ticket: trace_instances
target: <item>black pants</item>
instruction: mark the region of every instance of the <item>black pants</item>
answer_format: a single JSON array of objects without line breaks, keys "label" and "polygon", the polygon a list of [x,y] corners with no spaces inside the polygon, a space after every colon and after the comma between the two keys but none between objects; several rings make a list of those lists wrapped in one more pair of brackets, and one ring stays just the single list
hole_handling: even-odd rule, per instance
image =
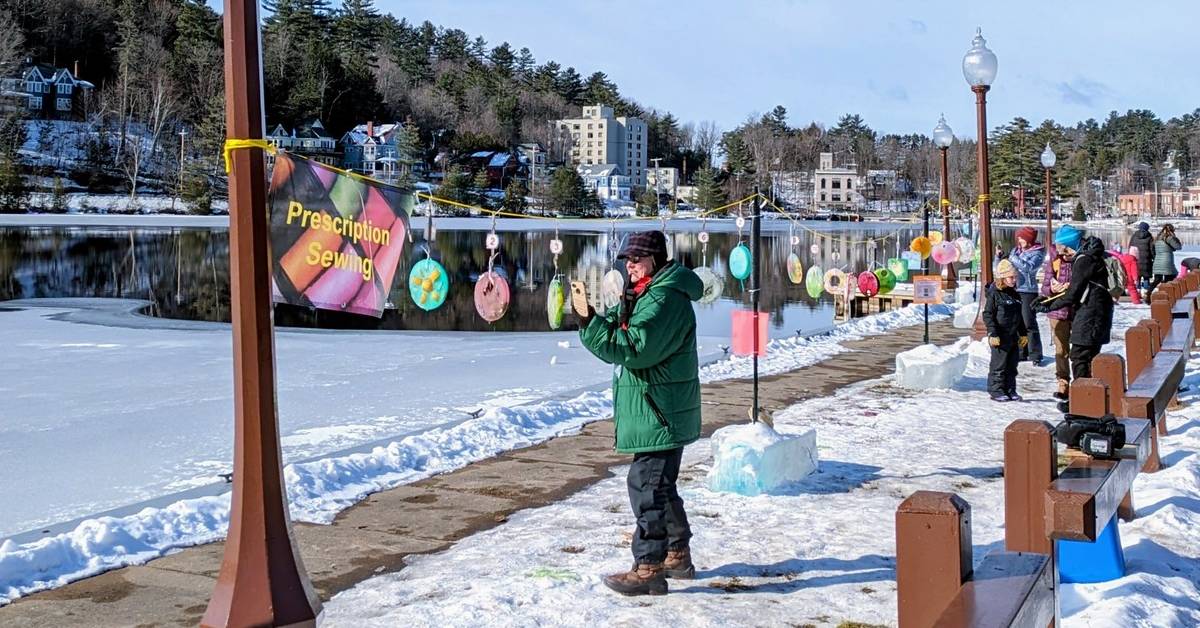
[{"label": "black pants", "polygon": [[631,506],[637,520],[632,542],[632,552],[638,564],[654,564],[663,562],[668,549],[677,549],[688,546],[691,533],[682,500],[678,494],[676,484],[680,468],[683,447],[670,450],[635,454],[634,460],[629,471],[627,482]]},{"label": "black pants", "polygon": [[1177,276],[1177,273],[1168,275],[1158,274],[1153,275],[1153,278],[1147,291],[1147,296],[1146,301],[1149,302],[1155,288],[1162,283],[1174,280]]},{"label": "black pants", "polygon": [[1072,343],[1070,350],[1070,357],[1072,373],[1072,381],[1082,377],[1091,377],[1091,360],[1101,352],[1102,345],[1083,345]]},{"label": "black pants", "polygon": [[988,393],[1003,395],[1016,393],[1016,377],[1020,354],[1017,339],[1003,339],[999,346],[991,346],[990,368],[987,383]]},{"label": "black pants", "polygon": [[1020,351],[1020,359],[1040,362],[1043,357],[1043,350],[1036,313],[1032,307],[1039,297],[1036,293],[1020,293],[1022,309],[1022,317],[1028,331],[1029,344]]}]

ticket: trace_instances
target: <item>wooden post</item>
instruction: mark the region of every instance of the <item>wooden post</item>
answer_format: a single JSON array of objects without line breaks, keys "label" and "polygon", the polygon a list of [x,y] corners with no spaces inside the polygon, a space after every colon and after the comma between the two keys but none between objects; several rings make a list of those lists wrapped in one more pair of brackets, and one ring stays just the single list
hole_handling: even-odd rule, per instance
[{"label": "wooden post", "polygon": [[[217,582],[201,623],[205,627],[246,626],[314,626],[322,610],[294,543],[283,484],[276,402],[271,286],[271,265],[264,156],[261,149],[234,150],[229,180],[230,220],[230,258],[235,426],[233,488],[229,529]],[[225,0],[224,8],[226,120],[229,139],[262,139],[264,122],[258,6],[257,0]]]},{"label": "wooden post", "polygon": [[970,526],[970,506],[955,494],[919,490],[901,503],[896,512],[896,562],[898,613],[899,628],[921,628],[932,626],[943,610],[955,596],[972,571],[972,548]]},{"label": "wooden post", "polygon": [[1151,330],[1144,326],[1136,325],[1127,329],[1125,336],[1126,346],[1126,358],[1127,382],[1131,385],[1151,361],[1153,357]]},{"label": "wooden post", "polygon": [[[1125,415],[1124,406],[1124,395],[1126,386],[1125,373],[1125,364],[1123,358],[1116,354],[1102,354],[1093,359],[1092,366],[1093,375],[1104,383],[1108,391],[1108,403],[1110,410],[1113,414],[1121,416]],[[1118,514],[1124,521],[1131,521],[1135,516],[1131,492],[1127,492],[1118,510]]]},{"label": "wooden post", "polygon": [[1172,313],[1173,301],[1167,294],[1157,293],[1152,297],[1151,308],[1151,318],[1159,324],[1162,329],[1169,329],[1172,321]]},{"label": "wooden post", "polygon": [[1045,421],[1017,420],[1007,427],[1004,434],[1005,547],[1007,551],[1051,554],[1052,544],[1046,533],[1045,518],[1045,493],[1048,486],[1057,476],[1057,452],[1051,425]]},{"label": "wooden post", "polygon": [[1147,328],[1151,331],[1151,356],[1156,355],[1161,349],[1163,339],[1165,335],[1165,331],[1162,325],[1156,320],[1152,318],[1139,321],[1137,325]]},{"label": "wooden post", "polygon": [[1070,414],[1087,417],[1100,418],[1110,413],[1109,400],[1109,393],[1107,387],[1103,381],[1097,378],[1079,378],[1072,381],[1069,391],[1069,402]]}]

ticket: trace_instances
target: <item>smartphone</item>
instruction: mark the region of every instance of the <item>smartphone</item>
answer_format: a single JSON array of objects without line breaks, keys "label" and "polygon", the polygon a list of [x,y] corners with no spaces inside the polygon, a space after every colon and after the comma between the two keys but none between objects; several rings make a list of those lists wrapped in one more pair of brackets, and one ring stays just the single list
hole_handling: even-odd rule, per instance
[{"label": "smartphone", "polygon": [[583,282],[579,281],[570,281],[572,293],[580,295],[585,295],[585,286]]}]

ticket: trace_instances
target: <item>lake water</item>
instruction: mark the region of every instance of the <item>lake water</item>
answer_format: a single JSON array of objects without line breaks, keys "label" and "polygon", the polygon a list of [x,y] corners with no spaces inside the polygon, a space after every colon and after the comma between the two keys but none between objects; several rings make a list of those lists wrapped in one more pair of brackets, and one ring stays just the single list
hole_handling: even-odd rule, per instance
[{"label": "lake water", "polygon": [[[57,227],[0,228],[0,299],[77,296],[142,298],[150,302],[149,315],[209,321],[229,321],[228,231],[224,229]],[[548,331],[545,309],[547,284],[555,274],[550,242],[556,235],[546,221],[504,221],[499,228],[501,246],[496,265],[512,286],[512,302],[506,316],[492,325],[482,320],[474,310],[473,281],[486,269],[487,253],[484,242],[489,223],[484,219],[447,221],[437,228],[432,243],[424,240],[425,218],[413,218],[415,242],[407,245],[390,298],[390,306],[381,319],[277,304],[275,322],[282,326],[361,329]],[[808,222],[792,224],[780,219],[763,221],[762,310],[769,312],[771,329],[789,334],[816,332],[833,325],[833,299],[826,293],[815,299],[787,279],[785,261],[794,250],[806,266],[861,271],[897,256],[920,231],[920,224]],[[732,310],[749,306],[749,292],[726,271],[727,253],[741,240],[749,240],[749,225],[740,237],[732,221],[671,221],[667,230],[675,258],[692,268],[706,263],[723,281],[723,296],[714,304],[697,306],[700,335],[728,335]],[[595,281],[613,266],[614,251],[634,228],[654,227],[598,221],[594,231],[576,224],[559,234],[564,246],[557,265],[564,278]],[[410,300],[405,284],[410,265],[426,256],[425,247],[444,265],[452,280],[446,304],[431,312],[422,311]],[[996,240],[1009,247],[1014,226],[996,229]],[[702,228],[711,233],[706,252],[697,237]],[[1107,241],[1124,233],[1111,230],[1096,232]],[[1200,235],[1187,232],[1180,236],[1200,242]],[[791,235],[799,236],[799,245],[790,245]]]}]

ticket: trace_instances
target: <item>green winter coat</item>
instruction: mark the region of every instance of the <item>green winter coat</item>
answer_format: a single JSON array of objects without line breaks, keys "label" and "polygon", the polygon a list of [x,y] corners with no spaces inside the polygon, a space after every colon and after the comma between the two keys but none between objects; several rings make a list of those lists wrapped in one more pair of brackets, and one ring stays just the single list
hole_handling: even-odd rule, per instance
[{"label": "green winter coat", "polygon": [[675,449],[696,441],[700,437],[701,412],[695,315],[691,303],[703,294],[702,282],[692,271],[672,261],[655,274],[643,294],[636,300],[627,331],[622,329],[619,320],[620,307],[611,308],[605,316],[595,316],[580,332],[581,342],[598,358],[615,366],[613,387],[616,448],[621,454]]}]

